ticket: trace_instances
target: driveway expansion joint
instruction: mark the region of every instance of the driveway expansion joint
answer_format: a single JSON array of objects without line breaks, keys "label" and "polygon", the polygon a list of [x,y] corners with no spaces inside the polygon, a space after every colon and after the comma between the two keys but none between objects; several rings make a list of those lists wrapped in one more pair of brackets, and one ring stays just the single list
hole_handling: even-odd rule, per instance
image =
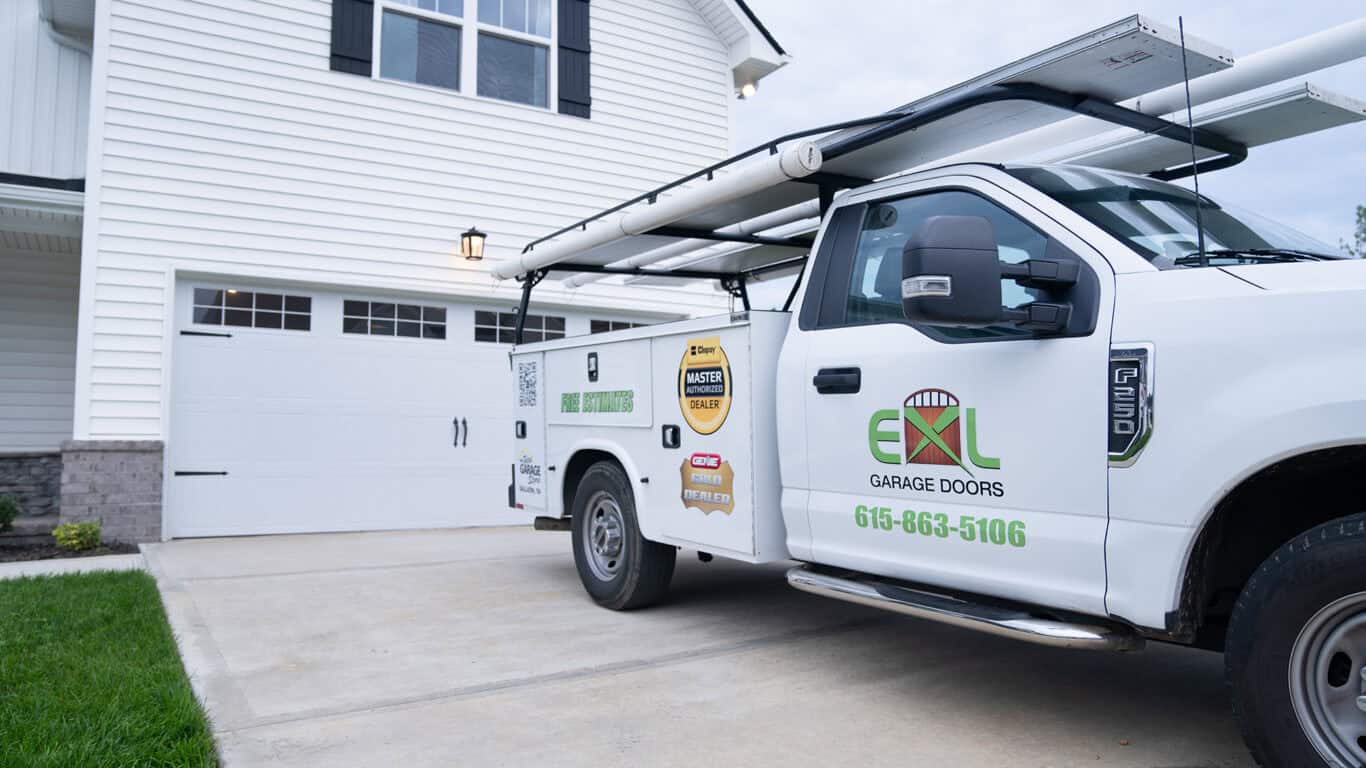
[{"label": "driveway expansion joint", "polygon": [[430,703],[512,691],[528,690],[551,685],[631,673],[731,655],[866,629],[895,622],[901,617],[888,615],[866,618],[685,651],[681,651],[653,658],[634,659],[540,675],[485,683],[350,707],[323,708],[286,715],[256,719],[248,724],[219,731],[223,735],[233,735],[279,725],[349,716],[354,714],[397,710]]}]

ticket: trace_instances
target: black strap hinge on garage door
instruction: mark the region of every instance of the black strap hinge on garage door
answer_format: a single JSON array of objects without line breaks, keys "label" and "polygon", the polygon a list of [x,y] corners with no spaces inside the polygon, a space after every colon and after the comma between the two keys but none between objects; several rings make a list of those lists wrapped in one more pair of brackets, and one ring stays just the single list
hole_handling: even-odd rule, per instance
[{"label": "black strap hinge on garage door", "polygon": [[226,476],[230,473],[226,471],[176,471],[172,474],[176,477],[211,476]]},{"label": "black strap hinge on garage door", "polygon": [[192,336],[211,337],[232,338],[232,333],[199,331],[181,330],[179,335]]}]

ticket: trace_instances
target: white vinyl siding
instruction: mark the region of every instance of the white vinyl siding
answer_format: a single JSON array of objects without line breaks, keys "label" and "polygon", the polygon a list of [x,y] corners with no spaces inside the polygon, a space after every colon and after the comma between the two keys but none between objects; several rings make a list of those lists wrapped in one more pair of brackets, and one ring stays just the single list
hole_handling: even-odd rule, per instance
[{"label": "white vinyl siding", "polygon": [[51,253],[12,249],[0,245],[0,452],[55,451],[72,435],[73,388],[76,353],[76,313],[80,262],[77,253]]},{"label": "white vinyl siding", "polygon": [[3,0],[0,6],[0,172],[30,176],[65,179],[82,178],[85,173],[90,74],[90,55],[57,43],[48,33],[46,25],[40,18],[40,0]]},{"label": "white vinyl siding", "polygon": [[[516,298],[516,283],[497,284],[486,274],[489,262],[514,255],[526,242],[727,155],[731,94],[728,51],[688,0],[597,0],[592,4],[593,118],[587,121],[532,107],[330,71],[330,2],[326,0],[108,0],[97,23],[95,77],[106,85],[97,99],[101,151],[87,192],[88,252],[100,296],[109,280],[121,290],[140,290],[145,301],[125,314],[112,304],[82,329],[81,369],[90,382],[78,395],[76,434],[82,438],[160,438],[168,364],[161,295],[176,271],[388,290],[434,292],[507,302]],[[689,304],[699,308],[724,306],[711,290],[596,286],[569,293],[549,279],[537,291],[537,300],[552,305],[580,304],[648,314]],[[486,263],[467,263],[455,256],[460,233],[472,225],[489,233]],[[126,379],[120,399],[100,396],[114,377]]]}]

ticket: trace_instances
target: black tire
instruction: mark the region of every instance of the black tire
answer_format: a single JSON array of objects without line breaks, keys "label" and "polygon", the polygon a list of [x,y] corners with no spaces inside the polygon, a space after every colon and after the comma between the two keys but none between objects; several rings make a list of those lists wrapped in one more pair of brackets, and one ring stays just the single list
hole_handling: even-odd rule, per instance
[{"label": "black tire", "polygon": [[[648,541],[641,536],[631,486],[623,470],[613,462],[603,461],[593,465],[586,471],[574,494],[572,533],[574,560],[583,585],[595,603],[614,610],[630,610],[659,603],[666,597],[675,565],[676,551],[674,547]],[[613,557],[613,548],[607,544],[598,552],[592,543],[592,536],[612,530],[613,518],[619,533],[620,551]],[[594,519],[600,520],[595,532]]]},{"label": "black tire", "polygon": [[[1316,667],[1295,662],[1297,641],[1302,650],[1313,645],[1300,637],[1312,638],[1324,615],[1346,601],[1350,616],[1361,616],[1357,600],[1366,587],[1366,513],[1328,522],[1294,538],[1267,558],[1244,587],[1230,618],[1225,654],[1226,674],[1231,689],[1233,706],[1244,739],[1258,763],[1269,768],[1331,765],[1305,731],[1296,708],[1297,671]],[[1360,670],[1366,667],[1366,659],[1350,659],[1350,680],[1340,685],[1341,675],[1322,685],[1350,686],[1350,695],[1357,695],[1361,683]],[[1358,744],[1359,750],[1350,765],[1366,765],[1366,744]],[[1311,710],[1302,703],[1314,697],[1301,695],[1299,713]]]}]

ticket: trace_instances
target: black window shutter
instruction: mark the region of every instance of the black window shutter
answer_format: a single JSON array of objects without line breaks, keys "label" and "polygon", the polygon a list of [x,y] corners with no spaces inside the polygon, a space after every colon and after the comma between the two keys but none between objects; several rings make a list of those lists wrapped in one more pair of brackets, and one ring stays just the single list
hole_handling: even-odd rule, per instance
[{"label": "black window shutter", "polygon": [[331,52],[330,65],[331,70],[366,76],[371,76],[372,62],[373,18],[374,10],[373,0],[332,0]]},{"label": "black window shutter", "polygon": [[590,0],[558,0],[558,109],[560,113],[585,118],[591,118],[590,57]]}]

